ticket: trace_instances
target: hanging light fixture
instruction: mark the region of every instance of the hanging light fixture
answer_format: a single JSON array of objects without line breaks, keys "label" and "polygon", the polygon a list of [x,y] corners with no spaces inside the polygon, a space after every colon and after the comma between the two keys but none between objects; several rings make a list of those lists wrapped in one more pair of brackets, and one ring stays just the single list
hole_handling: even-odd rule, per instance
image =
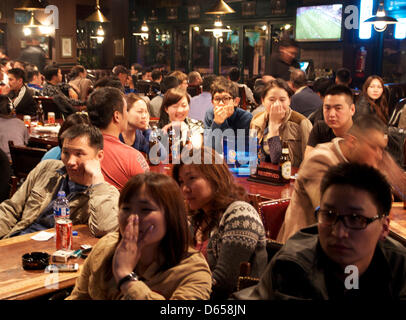
[{"label": "hanging light fixture", "polygon": [[99,27],[96,31],[96,36],[92,36],[89,38],[96,39],[98,44],[101,44],[104,40],[105,32],[102,26],[102,23],[109,22],[110,22],[102,13],[100,9],[100,5],[99,0],[96,0],[96,8],[95,6],[96,11],[91,15],[87,18],[86,17],[85,21],[99,23]]},{"label": "hanging light fixture", "polygon": [[149,39],[149,28],[147,24],[145,18],[141,26],[141,32],[139,33],[133,33],[134,36],[141,36],[141,37],[144,41]]},{"label": "hanging light fixture", "polygon": [[29,11],[42,10],[46,7],[45,6],[40,0],[22,0],[21,3],[20,7],[16,8],[13,9],[16,10],[20,10]]},{"label": "hanging light fixture", "polygon": [[220,15],[235,13],[235,11],[222,0],[220,0],[208,11],[204,13],[207,14],[212,14],[217,16],[217,17],[214,24],[214,28],[212,29],[205,29],[205,31],[212,32],[214,37],[218,38],[222,37],[223,32],[231,32],[233,31],[228,28],[223,28],[223,25],[220,19]]},{"label": "hanging light fixture", "polygon": [[364,23],[369,23],[374,25],[374,29],[378,32],[382,32],[386,30],[388,24],[395,24],[399,21],[397,19],[386,15],[383,2],[380,2],[376,15],[371,17],[364,21]]},{"label": "hanging light fixture", "polygon": [[24,26],[23,31],[24,35],[27,36],[31,35],[32,33],[32,29],[37,28],[42,26],[42,24],[36,19],[34,15],[34,11],[31,11],[31,16],[28,24]]}]

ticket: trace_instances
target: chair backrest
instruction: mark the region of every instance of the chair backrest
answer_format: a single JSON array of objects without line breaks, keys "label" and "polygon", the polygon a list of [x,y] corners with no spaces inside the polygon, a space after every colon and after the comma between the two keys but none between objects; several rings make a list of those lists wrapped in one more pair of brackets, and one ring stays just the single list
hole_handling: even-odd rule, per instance
[{"label": "chair backrest", "polygon": [[55,119],[63,119],[62,113],[54,101],[52,97],[39,96],[35,96],[33,97],[37,104],[41,103],[43,111],[44,116],[44,120],[48,120],[48,112],[54,112],[55,114]]},{"label": "chair backrest", "polygon": [[12,161],[13,174],[19,178],[25,178],[29,173],[41,160],[44,155],[47,151],[46,149],[35,148],[23,146],[15,146],[12,140],[8,142]]},{"label": "chair backrest", "polygon": [[275,240],[278,234],[284,220],[285,214],[288,206],[290,202],[290,199],[280,199],[278,200],[272,200],[263,202],[259,204],[259,212],[261,216],[264,226],[267,238]]}]

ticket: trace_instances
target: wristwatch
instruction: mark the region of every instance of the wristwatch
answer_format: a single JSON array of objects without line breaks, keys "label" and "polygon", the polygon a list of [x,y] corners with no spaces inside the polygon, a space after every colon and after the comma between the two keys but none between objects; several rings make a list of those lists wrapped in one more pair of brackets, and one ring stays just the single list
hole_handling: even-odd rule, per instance
[{"label": "wristwatch", "polygon": [[131,272],[131,273],[127,275],[118,281],[117,289],[120,290],[120,288],[122,285],[124,283],[128,281],[138,281],[139,279],[136,273],[135,272]]}]

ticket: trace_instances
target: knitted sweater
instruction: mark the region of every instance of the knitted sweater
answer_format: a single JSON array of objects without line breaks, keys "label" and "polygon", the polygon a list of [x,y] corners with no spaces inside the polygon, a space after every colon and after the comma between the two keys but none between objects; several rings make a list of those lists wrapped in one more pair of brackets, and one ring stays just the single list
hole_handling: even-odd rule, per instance
[{"label": "knitted sweater", "polygon": [[213,292],[216,297],[227,297],[231,292],[235,291],[240,269],[240,263],[246,261],[250,262],[251,266],[251,277],[260,277],[267,263],[266,241],[264,228],[260,217],[254,208],[248,203],[241,201],[235,201],[228,206],[221,219],[217,228],[212,231],[207,249],[207,259],[212,272],[213,282]]}]

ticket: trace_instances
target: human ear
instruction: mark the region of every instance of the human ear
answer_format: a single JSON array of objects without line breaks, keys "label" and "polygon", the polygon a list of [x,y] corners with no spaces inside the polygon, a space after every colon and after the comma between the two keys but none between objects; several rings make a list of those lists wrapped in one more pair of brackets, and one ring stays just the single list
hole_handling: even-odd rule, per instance
[{"label": "human ear", "polygon": [[239,105],[240,101],[240,97],[236,97],[235,99],[234,97],[234,106],[237,107]]},{"label": "human ear", "polygon": [[382,219],[382,228],[379,240],[385,240],[389,233],[389,229],[390,219],[388,216],[384,216]]}]

